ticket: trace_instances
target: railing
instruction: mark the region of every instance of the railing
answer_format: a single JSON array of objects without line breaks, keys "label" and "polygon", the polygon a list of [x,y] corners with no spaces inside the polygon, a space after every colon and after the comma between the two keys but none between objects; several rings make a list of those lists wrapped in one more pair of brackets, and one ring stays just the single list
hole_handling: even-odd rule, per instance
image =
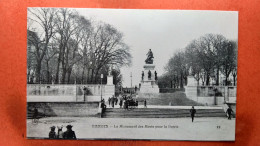
[{"label": "railing", "polygon": [[[53,84],[55,85],[49,84],[27,84],[27,95],[35,95],[48,96],[53,95],[51,96],[62,95],[69,95],[67,96],[74,95],[84,95],[84,92],[86,92],[86,95],[101,95],[101,85],[96,84],[84,85],[68,84],[70,85],[58,84]],[[102,85],[102,94],[104,95],[106,91],[105,85]],[[84,87],[86,87],[86,91],[84,91]]]}]

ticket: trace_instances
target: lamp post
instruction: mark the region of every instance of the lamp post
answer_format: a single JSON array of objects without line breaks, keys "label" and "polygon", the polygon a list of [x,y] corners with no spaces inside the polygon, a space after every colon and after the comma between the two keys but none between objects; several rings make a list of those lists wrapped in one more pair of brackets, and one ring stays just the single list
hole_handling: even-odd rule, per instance
[{"label": "lamp post", "polygon": [[[90,61],[89,66],[88,65],[87,84],[88,82],[90,83],[90,79],[91,79],[90,72],[92,72],[92,62]],[[91,71],[90,71],[91,70]]]},{"label": "lamp post", "polygon": [[132,87],[132,71],[130,75],[131,81],[131,89]]},{"label": "lamp post", "polygon": [[214,105],[217,105],[216,96],[217,89],[214,85],[213,89],[214,93]]},{"label": "lamp post", "polygon": [[101,102],[102,100],[102,84],[103,74],[101,74]]}]

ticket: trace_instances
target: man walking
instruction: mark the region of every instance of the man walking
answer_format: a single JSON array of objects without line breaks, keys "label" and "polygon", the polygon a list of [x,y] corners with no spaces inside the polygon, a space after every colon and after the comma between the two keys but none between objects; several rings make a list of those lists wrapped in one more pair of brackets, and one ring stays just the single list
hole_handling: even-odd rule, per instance
[{"label": "man walking", "polygon": [[229,106],[226,112],[228,115],[228,119],[231,120],[231,118],[233,111],[231,108],[231,106]]},{"label": "man walking", "polygon": [[33,112],[33,120],[32,121],[33,123],[37,123],[38,121],[38,110],[35,105]]},{"label": "man walking", "polygon": [[195,115],[196,111],[194,108],[194,106],[192,106],[192,108],[190,110],[192,121],[193,123]]},{"label": "man walking", "polygon": [[147,108],[147,103],[145,98],[144,103],[144,108]]},{"label": "man walking", "polygon": [[84,95],[84,101],[86,98],[85,97],[87,93],[87,89],[84,85],[83,89]]},{"label": "man walking", "polygon": [[108,99],[109,105],[110,107],[111,100],[110,96]]},{"label": "man walking", "polygon": [[111,99],[112,107],[113,108],[114,108],[115,100],[113,95]]}]

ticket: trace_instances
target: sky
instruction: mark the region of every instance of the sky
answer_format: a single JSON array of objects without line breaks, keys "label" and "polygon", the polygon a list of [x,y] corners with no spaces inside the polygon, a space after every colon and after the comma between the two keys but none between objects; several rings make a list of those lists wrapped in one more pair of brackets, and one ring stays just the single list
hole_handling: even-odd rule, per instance
[{"label": "sky", "polygon": [[221,34],[228,39],[237,40],[238,38],[238,12],[232,11],[206,11],[164,10],[149,10],[127,9],[87,9],[79,8],[81,9],[76,9],[79,13],[87,18],[90,18],[98,22],[101,21],[110,24],[124,34],[124,41],[130,48],[130,52],[133,56],[132,61],[132,67],[124,67],[120,69],[123,76],[123,87],[131,87],[131,71],[132,73],[132,86],[138,85],[141,80],[141,75],[145,61],[147,52],[151,49],[153,53],[154,57],[155,70],[156,70],[159,76],[165,73],[164,67],[175,52],[181,50],[187,46],[191,41],[209,33],[217,34]]}]

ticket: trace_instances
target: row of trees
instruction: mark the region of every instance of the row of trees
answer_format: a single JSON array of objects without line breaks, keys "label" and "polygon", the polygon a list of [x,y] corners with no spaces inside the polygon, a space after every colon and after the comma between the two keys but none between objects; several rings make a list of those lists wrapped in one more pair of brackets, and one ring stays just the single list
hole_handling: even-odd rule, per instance
[{"label": "row of trees", "polygon": [[230,83],[229,78],[232,74],[233,80],[233,85],[236,86],[237,66],[237,43],[238,42],[226,39],[223,35],[213,34],[207,34],[194,40],[183,49],[172,56],[169,60],[165,68],[166,73],[159,78],[159,83],[158,83],[161,88],[171,87],[176,88],[182,88],[187,82],[187,76],[190,74],[194,76],[198,83],[202,81],[202,85],[210,85],[210,79],[216,81],[212,84],[219,85],[220,83],[220,74],[225,77],[224,85],[229,85]]},{"label": "row of trees", "polygon": [[129,47],[123,42],[123,34],[109,24],[94,21],[86,18],[78,14],[76,10],[64,8],[28,8],[28,23],[27,27],[28,33],[27,37],[28,51],[27,57],[28,81],[32,75],[36,83],[45,82],[50,84],[53,80],[56,83],[74,83],[75,81],[78,83],[99,83],[101,73],[107,76],[109,68],[113,67],[112,74],[116,77],[115,79],[116,83],[121,84],[121,77],[119,68],[122,66],[131,64],[131,55],[129,51]]}]

